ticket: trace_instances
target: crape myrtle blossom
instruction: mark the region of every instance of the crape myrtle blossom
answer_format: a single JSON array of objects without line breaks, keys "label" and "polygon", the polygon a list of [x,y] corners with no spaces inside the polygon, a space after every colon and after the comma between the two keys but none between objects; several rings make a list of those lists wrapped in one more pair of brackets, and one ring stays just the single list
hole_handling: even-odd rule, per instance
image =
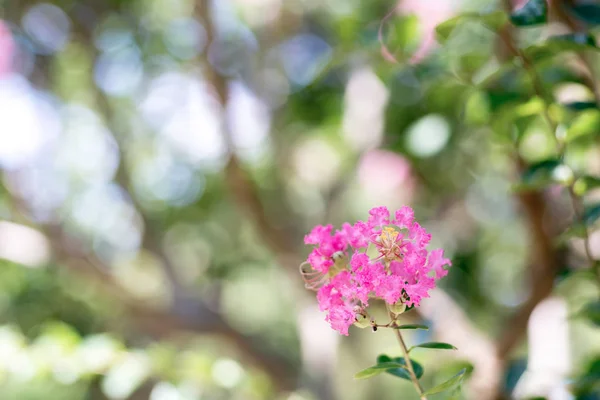
[{"label": "crape myrtle blossom", "polygon": [[[383,299],[389,306],[391,311],[397,314],[402,312],[408,307],[418,306],[422,298],[428,297],[429,291],[435,287],[436,281],[447,274],[445,267],[451,265],[450,261],[443,257],[443,249],[427,250],[431,236],[418,222],[414,221],[414,212],[410,207],[404,206],[395,212],[392,218],[387,207],[377,207],[370,210],[367,222],[359,221],[352,225],[344,223],[340,230],[333,231],[332,225],[315,227],[304,239],[305,243],[314,247],[301,269],[307,288],[317,290],[317,298],[321,311],[326,311],[326,319],[334,329],[344,335],[348,335],[348,328],[353,324],[363,327],[369,326],[367,308],[371,299]],[[312,269],[308,271],[303,268],[308,265]]]}]

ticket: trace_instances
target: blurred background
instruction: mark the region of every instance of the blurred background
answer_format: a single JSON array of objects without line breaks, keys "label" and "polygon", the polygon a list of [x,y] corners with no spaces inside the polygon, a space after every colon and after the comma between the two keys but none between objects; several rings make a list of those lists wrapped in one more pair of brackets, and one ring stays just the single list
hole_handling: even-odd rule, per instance
[{"label": "blurred background", "polygon": [[[600,331],[590,323],[570,317],[599,291],[587,274],[583,243],[576,239],[548,247],[573,216],[568,197],[560,188],[520,195],[510,191],[520,170],[514,154],[531,163],[553,154],[554,145],[531,105],[529,88],[514,71],[500,76],[502,55],[495,36],[476,24],[455,30],[444,48],[437,46],[433,27],[460,12],[502,9],[506,4],[475,0],[251,0],[0,0],[0,399],[300,400],[417,399],[409,382],[384,374],[366,381],[353,380],[354,373],[373,364],[378,353],[400,354],[392,332],[353,328],[347,339],[329,329],[312,293],[305,289],[297,268],[309,252],[302,238],[314,225],[366,219],[369,207],[412,205],[420,222],[433,234],[432,247],[443,247],[454,263],[450,273],[419,310],[406,314],[406,322],[427,322],[433,329],[408,334],[407,341],[445,340],[459,347],[458,352],[414,351],[414,358],[425,366],[424,387],[434,386],[466,366],[472,371],[461,396],[470,399],[534,398],[570,399],[569,380],[586,372],[600,353]],[[565,62],[545,65],[539,74],[557,86],[557,97],[580,100],[590,95],[577,69]],[[597,130],[600,111],[578,124],[582,138],[567,155],[577,168],[600,173],[598,146],[586,132]],[[503,107],[516,101],[525,122],[513,123]],[[546,33],[533,27],[520,40],[533,41]],[[517,149],[508,138],[515,129],[524,135]],[[600,237],[592,236],[592,252],[600,255]],[[465,83],[486,81],[482,90]],[[565,30],[558,21],[550,29]]]}]

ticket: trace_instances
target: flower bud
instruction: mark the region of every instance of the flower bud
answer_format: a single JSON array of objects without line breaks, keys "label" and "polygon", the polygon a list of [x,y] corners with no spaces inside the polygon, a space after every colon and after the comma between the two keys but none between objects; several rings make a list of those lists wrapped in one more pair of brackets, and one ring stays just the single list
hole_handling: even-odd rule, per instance
[{"label": "flower bud", "polygon": [[355,319],[354,326],[361,328],[366,328],[371,326],[372,324],[370,318],[364,314],[357,314],[355,315]]},{"label": "flower bud", "polygon": [[402,300],[400,300],[394,304],[389,306],[390,311],[397,315],[404,313],[406,309],[406,304],[403,303]]}]

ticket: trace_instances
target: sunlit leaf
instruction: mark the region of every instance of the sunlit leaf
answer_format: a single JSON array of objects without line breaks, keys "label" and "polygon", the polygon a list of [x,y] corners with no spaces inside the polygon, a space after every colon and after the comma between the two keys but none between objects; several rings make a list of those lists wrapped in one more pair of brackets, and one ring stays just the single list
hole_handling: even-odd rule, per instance
[{"label": "sunlit leaf", "polygon": [[[391,358],[386,355],[381,355],[377,357],[377,361],[378,365],[389,363],[391,362],[401,364],[401,368],[396,368],[388,369],[384,372],[399,377],[406,380],[411,380],[410,375],[406,366],[407,366],[405,359],[402,357]],[[416,376],[419,379],[423,375],[424,371],[423,367],[417,362],[411,359],[411,363]]]},{"label": "sunlit leaf", "polygon": [[416,348],[438,349],[454,350],[458,349],[454,346],[450,344],[441,342],[425,342],[427,343],[422,343],[411,347],[409,350],[410,351]]},{"label": "sunlit leaf", "polygon": [[501,11],[496,11],[491,13],[479,14],[479,20],[483,25],[493,30],[498,30],[504,26],[508,21],[508,16],[505,12]]},{"label": "sunlit leaf", "polygon": [[502,10],[489,13],[481,14],[473,12],[465,13],[452,18],[436,26],[436,34],[439,42],[442,43],[446,41],[457,27],[462,24],[469,21],[476,21],[481,23],[485,26],[495,31],[501,28],[508,20],[507,16]]},{"label": "sunlit leaf", "polygon": [[430,395],[442,392],[453,388],[461,383],[467,370],[464,368],[455,375],[446,381],[424,392],[424,395]]},{"label": "sunlit leaf", "polygon": [[548,10],[546,0],[529,0],[524,6],[516,10],[510,15],[510,19],[513,24],[517,26],[532,26],[546,23]]},{"label": "sunlit leaf", "polygon": [[490,117],[490,107],[487,94],[485,92],[477,90],[469,94],[466,100],[464,114],[464,118],[467,123],[475,125],[484,125],[488,124]]},{"label": "sunlit leaf", "polygon": [[407,50],[408,48],[418,44],[419,30],[419,19],[414,15],[407,15],[395,19],[387,38],[386,44],[390,50],[395,51],[396,49]]},{"label": "sunlit leaf", "polygon": [[581,112],[573,121],[567,131],[566,141],[569,142],[587,135],[598,134],[600,133],[600,110],[596,109],[589,109]]},{"label": "sunlit leaf", "polygon": [[595,189],[600,188],[600,178],[592,176],[586,175],[580,177],[576,180],[574,184],[573,189],[576,195],[581,196],[591,190]]},{"label": "sunlit leaf", "polygon": [[514,110],[515,115],[519,117],[523,117],[535,115],[538,115],[543,112],[546,106],[544,101],[540,98],[536,96],[532,98],[528,101],[515,107]]}]

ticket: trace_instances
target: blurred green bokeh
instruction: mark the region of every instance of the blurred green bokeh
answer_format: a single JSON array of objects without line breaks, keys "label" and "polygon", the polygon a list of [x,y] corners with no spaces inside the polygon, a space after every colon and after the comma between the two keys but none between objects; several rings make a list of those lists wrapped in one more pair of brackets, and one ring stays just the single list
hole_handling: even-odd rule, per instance
[{"label": "blurred green bokeh", "polygon": [[[434,26],[460,13],[502,9],[495,1],[406,0],[386,19],[395,2],[379,0],[173,0],[55,0],[47,2],[0,0],[0,242],[0,399],[300,400],[323,399],[418,399],[409,383],[384,374],[365,381],[352,380],[354,373],[374,363],[377,354],[400,355],[391,332],[352,329],[350,337],[341,339],[327,326],[311,292],[305,290],[297,269],[307,253],[302,237],[313,225],[366,219],[369,207],[410,205],[433,236],[432,245],[444,248],[454,265],[441,287],[465,318],[443,326],[444,301],[405,316],[408,323],[424,319],[433,329],[407,334],[409,342],[426,341],[444,334],[470,341],[465,332],[476,333],[492,344],[512,329],[507,323],[531,295],[532,232],[513,188],[519,177],[514,155],[531,164],[557,155],[555,142],[543,118],[544,100],[533,95],[531,78],[517,62],[503,60],[496,35],[475,21],[455,27],[442,48],[435,42]],[[553,110],[569,141],[565,159],[576,174],[599,174],[598,108],[575,112],[557,104],[594,98],[580,73],[564,59],[546,61],[539,50],[536,71],[558,101]],[[555,295],[564,300],[571,316],[599,294],[585,267],[583,245],[577,239],[557,244]],[[423,386],[435,386],[464,366],[474,367],[471,379],[477,381],[479,351],[495,358],[495,347],[477,347],[473,346],[450,355],[416,350],[414,358],[426,367]],[[569,376],[581,375],[600,352],[600,332],[589,321],[569,318],[568,341],[555,344],[566,352]],[[524,334],[496,373],[500,393],[511,391],[533,349]],[[545,223],[565,228],[572,217],[566,190],[552,187],[546,191]],[[522,48],[538,42],[547,28],[535,27],[518,34]],[[480,400],[476,386],[460,395]],[[591,236],[593,254],[600,254],[598,236]]]}]

